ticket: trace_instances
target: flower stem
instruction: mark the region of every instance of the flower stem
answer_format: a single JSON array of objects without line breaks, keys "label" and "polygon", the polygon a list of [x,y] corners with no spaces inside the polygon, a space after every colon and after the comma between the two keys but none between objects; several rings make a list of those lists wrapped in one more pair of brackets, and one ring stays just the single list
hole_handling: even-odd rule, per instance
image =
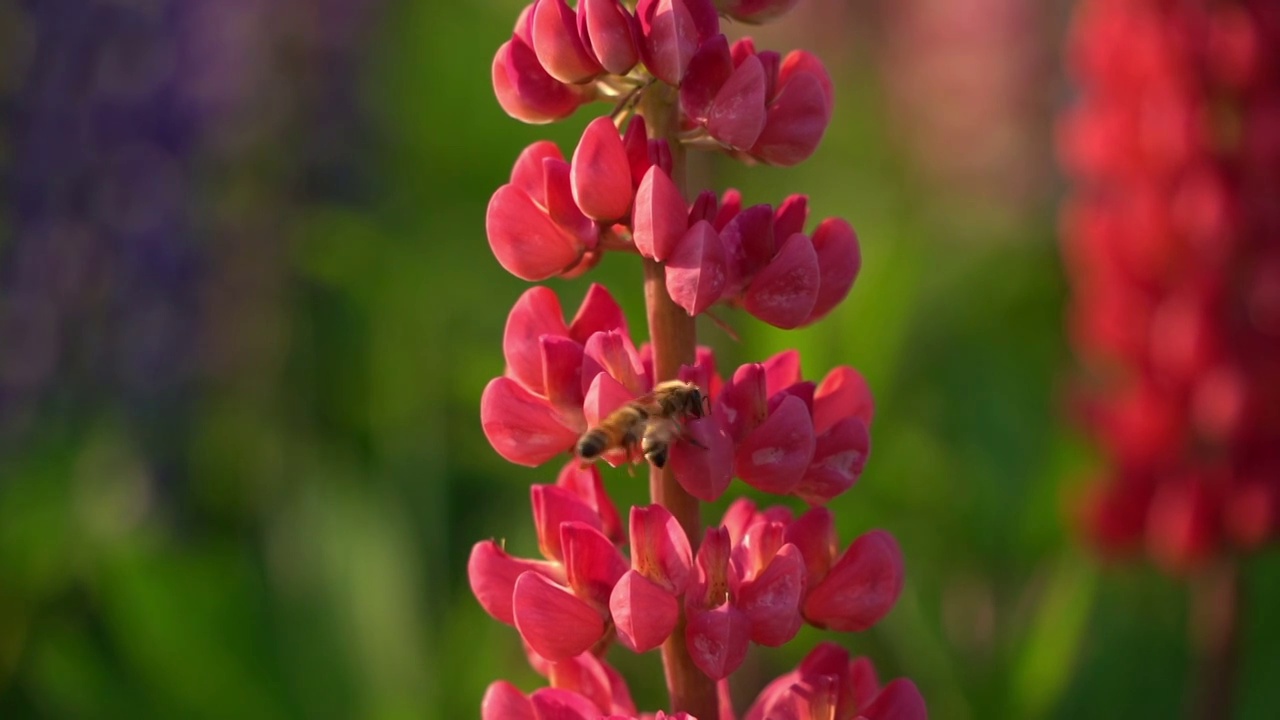
[{"label": "flower stem", "polygon": [[[694,363],[696,355],[696,328],[694,320],[671,299],[665,285],[665,267],[657,261],[644,259],[644,284],[649,336],[653,351],[655,382],[676,378],[681,365]],[[702,720],[717,720],[719,713],[715,683],[697,668],[687,650],[684,631],[685,617],[682,611],[677,627],[663,645],[662,655],[672,712],[684,711]],[[656,82],[645,90],[640,105],[640,112],[645,118],[651,137],[665,137],[671,145],[673,182],[687,195],[684,150],[678,139],[678,107],[674,88]],[[663,505],[680,523],[695,550],[702,536],[699,501],[681,487],[671,470],[651,467],[650,494],[653,502]]]},{"label": "flower stem", "polygon": [[1213,720],[1231,717],[1235,686],[1241,592],[1240,570],[1237,559],[1229,557],[1216,562],[1191,579],[1190,590],[1190,617],[1193,647],[1195,655],[1195,676],[1192,718]]}]

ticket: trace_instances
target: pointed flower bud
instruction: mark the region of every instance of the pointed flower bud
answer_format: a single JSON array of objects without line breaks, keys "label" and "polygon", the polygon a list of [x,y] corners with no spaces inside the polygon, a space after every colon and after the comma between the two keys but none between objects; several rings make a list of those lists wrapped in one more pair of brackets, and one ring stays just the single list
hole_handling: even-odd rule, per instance
[{"label": "pointed flower bud", "polygon": [[541,65],[550,76],[563,83],[577,84],[587,82],[601,73],[603,69],[593,56],[584,46],[579,36],[577,17],[565,0],[535,0],[533,14],[532,36],[535,53]]},{"label": "pointed flower bud", "polygon": [[639,62],[639,50],[636,41],[639,36],[639,28],[635,19],[618,0],[580,0],[578,7],[578,25],[579,33],[588,49],[610,74],[625,75]]},{"label": "pointed flower bud", "polygon": [[637,249],[646,258],[664,261],[672,254],[688,228],[687,211],[683,197],[673,181],[660,167],[652,166],[645,174],[636,192],[633,219],[634,224],[633,239]]},{"label": "pointed flower bud", "polygon": [[[701,41],[698,25],[685,0],[639,0],[636,13],[641,32],[641,56],[646,66],[655,77],[672,86],[679,86],[691,58]],[[702,0],[689,0],[696,7]]]},{"label": "pointed flower bud", "polygon": [[623,141],[610,118],[601,116],[588,124],[574,153],[571,165],[572,191],[577,205],[586,216],[598,221],[611,222],[624,217],[630,211],[633,195],[629,161]]},{"label": "pointed flower bud", "polygon": [[549,75],[540,63],[532,47],[519,36],[514,37],[499,47],[492,64],[492,81],[499,104],[508,115],[523,122],[533,124],[547,123],[566,118],[591,97],[591,90],[564,84]]}]

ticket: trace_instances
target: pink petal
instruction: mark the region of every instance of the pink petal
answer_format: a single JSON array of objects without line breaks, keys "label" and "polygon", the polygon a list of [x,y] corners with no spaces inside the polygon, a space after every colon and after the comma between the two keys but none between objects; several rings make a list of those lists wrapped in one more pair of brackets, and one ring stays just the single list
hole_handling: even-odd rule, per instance
[{"label": "pink petal", "polygon": [[773,259],[777,252],[772,209],[767,205],[755,205],[740,211],[726,223],[721,234],[730,258],[730,277],[728,293],[736,296],[741,293],[743,287],[764,267]]},{"label": "pink petal", "polygon": [[605,372],[599,372],[593,379],[585,395],[584,404],[584,415],[589,427],[594,427],[615,410],[636,397],[628,390]]},{"label": "pink petal", "polygon": [[769,107],[764,128],[750,153],[767,163],[782,166],[795,165],[812,155],[825,132],[830,116],[830,109],[820,80],[810,73],[797,73],[787,84],[779,86],[780,90]]},{"label": "pink petal", "polygon": [[709,677],[716,680],[726,677],[735,671],[745,659],[750,637],[750,622],[745,614],[729,603],[710,610],[689,609],[685,631],[687,647],[693,663]]},{"label": "pink petal", "polygon": [[609,539],[595,526],[575,521],[561,523],[560,528],[560,540],[568,584],[579,597],[591,603],[602,612],[607,611],[610,594],[621,576],[628,571],[628,563]]},{"label": "pink petal", "polygon": [[665,589],[635,570],[629,570],[616,585],[608,603],[621,643],[634,652],[645,652],[661,645],[675,628],[679,615],[679,605],[675,597]]},{"label": "pink petal", "polygon": [[585,429],[585,422],[582,417],[583,391],[581,385],[583,358],[583,347],[576,342],[566,337],[550,335],[543,335],[540,340],[544,373],[543,385],[546,397],[564,419],[580,430]]},{"label": "pink petal", "polygon": [[783,243],[776,257],[758,273],[747,288],[744,305],[751,314],[772,325],[785,329],[797,328],[809,317],[816,301],[820,280],[817,256],[809,238],[801,234],[794,234]]},{"label": "pink petal", "polygon": [[650,155],[646,124],[642,115],[636,115],[632,116],[623,135],[623,142],[626,152],[631,173],[633,186],[638,188],[645,174],[654,164]]},{"label": "pink petal", "polygon": [[719,299],[725,284],[725,251],[718,235],[709,222],[699,221],[684,234],[668,260],[665,269],[666,285],[671,298],[691,316],[697,316]]},{"label": "pink petal", "polygon": [[567,589],[537,573],[527,572],[516,581],[513,598],[515,624],[522,637],[536,653],[552,661],[566,660],[588,649],[604,636],[605,624],[601,615]]},{"label": "pink petal", "polygon": [[862,631],[872,626],[888,613],[900,594],[903,586],[903,568],[901,551],[893,537],[887,531],[870,531],[855,540],[822,581],[808,592],[803,609],[805,618],[814,625],[839,631]]},{"label": "pink petal", "polygon": [[655,77],[672,86],[679,86],[692,56],[700,43],[698,28],[692,15],[683,0],[642,0],[636,8],[643,38],[641,52],[645,65]]},{"label": "pink petal", "polygon": [[717,93],[727,82],[734,71],[734,65],[730,56],[728,43],[724,35],[716,35],[705,42],[699,47],[691,59],[680,88],[680,99],[681,107],[687,117],[698,122],[706,122]]},{"label": "pink petal", "polygon": [[686,605],[692,605],[704,609],[718,607],[728,602],[730,587],[730,566],[733,547],[730,531],[724,527],[707,527],[702,541],[697,552],[696,563],[698,574],[696,583],[686,596]]},{"label": "pink petal", "polygon": [[[545,158],[543,162],[547,214],[552,221],[586,248],[593,249],[597,246],[599,238],[599,227],[580,210],[573,197],[570,164],[558,158]],[[572,271],[565,271],[562,275],[567,275]]]},{"label": "pink petal", "polygon": [[538,205],[546,208],[546,200],[544,160],[548,159],[564,161],[563,155],[556,144],[546,139],[531,144],[521,152],[513,166],[510,183],[524,192]]},{"label": "pink petal", "polygon": [[637,351],[627,336],[617,331],[595,333],[585,342],[582,375],[583,380],[594,378],[599,372],[606,372],[630,391],[634,395],[640,395],[646,389],[643,380],[644,369]]},{"label": "pink petal", "polygon": [[524,192],[512,185],[504,185],[497,190],[489,203],[486,215],[486,231],[490,246],[495,256],[504,269],[525,280],[538,281],[557,275],[577,262],[586,248],[581,241],[554,223]]},{"label": "pink petal", "polygon": [[835,680],[831,699],[836,711],[836,717],[852,717],[861,706],[858,702],[852,674],[852,666],[848,651],[832,642],[827,641],[818,644],[801,662],[797,670],[802,682],[813,684],[823,677]]},{"label": "pink petal", "polygon": [[805,562],[807,573],[806,586],[813,587],[827,575],[838,551],[838,540],[831,511],[824,507],[816,507],[811,509],[794,522],[789,525],[784,535],[784,540],[798,547]]},{"label": "pink petal", "polygon": [[777,71],[778,86],[782,87],[792,82],[799,74],[807,74],[816,79],[821,87],[829,116],[833,108],[834,88],[832,81],[824,65],[818,57],[804,50],[793,50],[783,59]]},{"label": "pink petal", "polygon": [[[695,198],[688,211],[688,224],[691,225],[700,220],[714,221],[719,211],[718,199],[713,190],[702,190]],[[718,230],[720,226],[713,222]]]},{"label": "pink petal", "polygon": [[533,46],[539,62],[549,75],[564,83],[576,84],[588,81],[600,74],[603,69],[585,49],[577,31],[577,17],[565,0],[536,0],[533,13]]},{"label": "pink petal", "polygon": [[[794,670],[773,680],[762,690],[748,710],[743,720],[813,720],[812,716],[801,712],[797,705],[801,699],[796,692],[804,686],[798,685],[799,677]],[[836,714],[836,718],[845,717]],[[823,716],[817,716],[825,720]]]},{"label": "pink petal", "polygon": [[825,432],[839,421],[847,417],[857,417],[869,426],[874,414],[874,401],[865,379],[853,368],[846,366],[837,366],[825,377],[815,392],[814,405],[814,420],[815,430],[820,433]]},{"label": "pink petal", "polygon": [[655,166],[647,171],[636,192],[633,220],[633,242],[641,254],[647,258],[664,261],[669,257],[688,227],[686,206],[680,191],[665,172]]},{"label": "pink petal", "polygon": [[724,228],[730,220],[737,216],[742,210],[742,197],[740,191],[733,188],[728,188],[723,194],[719,203],[719,209],[716,213],[713,224],[720,230]]},{"label": "pink petal", "polygon": [[858,657],[851,662],[849,672],[851,685],[853,689],[853,703],[855,708],[864,708],[880,693],[880,684],[874,667],[871,661],[865,657]]},{"label": "pink petal", "polygon": [[669,511],[661,505],[654,504],[645,507],[633,506],[630,517],[630,536],[633,569],[657,583],[673,595],[683,594],[692,576],[692,550],[683,529]]},{"label": "pink petal", "polygon": [[639,51],[636,42],[639,32],[635,19],[617,0],[582,0],[579,4],[580,34],[585,24],[585,37],[602,66],[611,74],[624,75],[634,67],[639,59]]},{"label": "pink petal", "polygon": [[730,383],[725,385],[717,400],[715,411],[719,421],[736,444],[767,419],[766,377],[763,366],[757,363],[740,366],[735,373]]},{"label": "pink petal", "polygon": [[630,166],[622,139],[610,117],[599,117],[587,125],[572,158],[572,179],[573,197],[584,214],[598,221],[611,222],[628,214],[633,199]]},{"label": "pink petal", "polygon": [[600,519],[602,532],[613,542],[620,542],[622,538],[620,517],[612,500],[605,491],[599,469],[592,465],[583,465],[575,460],[570,460],[560,471],[555,484],[575,494],[593,510]]},{"label": "pink petal", "polygon": [[536,720],[533,705],[517,688],[507,681],[499,680],[490,684],[486,690],[481,703],[481,720]]},{"label": "pink petal", "polygon": [[534,124],[548,123],[568,117],[589,97],[583,91],[556,81],[543,69],[531,47],[522,39],[515,37],[499,47],[492,64],[491,75],[495,93],[502,109],[510,116],[523,122]]},{"label": "pink petal", "polygon": [[530,489],[531,501],[540,550],[546,559],[564,562],[561,541],[561,524],[568,522],[581,522],[599,530],[603,526],[596,511],[581,498],[568,489],[554,485],[532,485]]},{"label": "pink petal", "polygon": [[607,713],[613,709],[612,679],[607,664],[590,652],[585,652],[567,660],[548,663],[547,677],[554,688],[575,693],[589,700],[599,712]]},{"label": "pink petal", "polygon": [[813,456],[815,443],[810,415],[802,400],[788,396],[765,422],[747,435],[735,450],[735,474],[754,487],[775,494],[791,493],[799,483]]},{"label": "pink petal", "polygon": [[927,720],[928,716],[926,703],[913,682],[904,678],[899,678],[889,682],[871,704],[861,711],[858,717],[867,720]]},{"label": "pink petal", "polygon": [[734,545],[740,544],[749,527],[760,520],[760,514],[756,505],[753,501],[745,497],[741,497],[731,503],[724,513],[721,524],[727,530]]},{"label": "pink petal", "polygon": [[730,148],[745,150],[752,147],[763,129],[766,115],[765,100],[766,83],[763,69],[758,59],[752,56],[739,65],[727,81],[716,94],[707,117],[707,128],[711,136]]},{"label": "pink petal", "polygon": [[499,455],[513,463],[534,467],[573,447],[579,432],[562,421],[546,399],[532,394],[511,378],[499,377],[491,381],[483,391],[480,412],[482,425],[485,435]]},{"label": "pink petal", "polygon": [[669,466],[682,487],[693,496],[705,502],[713,502],[721,496],[732,480],[733,442],[713,416],[687,421],[683,429],[690,440],[675,443],[670,450]]},{"label": "pink petal", "polygon": [[512,601],[515,582],[523,573],[534,571],[554,578],[558,573],[558,568],[545,562],[513,557],[506,553],[499,544],[491,539],[474,544],[468,563],[468,576],[471,588],[482,608],[497,620],[510,625],[514,624]]},{"label": "pink petal", "polygon": [[805,581],[805,568],[799,549],[788,543],[777,553],[764,571],[754,579],[743,584],[738,593],[737,605],[749,618],[751,625],[751,640],[758,644],[773,647],[779,646],[791,640],[799,630],[802,620],[799,608]]},{"label": "pink petal", "polygon": [[734,547],[733,558],[738,578],[744,581],[753,578],[768,566],[784,544],[785,527],[789,524],[790,518],[780,521],[765,518],[765,513],[760,513],[747,527],[740,543]]},{"label": "pink petal", "polygon": [[535,710],[537,720],[598,720],[602,713],[589,699],[571,691],[553,688],[543,688],[533,692],[529,697]]},{"label": "pink petal", "polygon": [[779,206],[774,216],[774,227],[777,237],[789,238],[792,234],[803,232],[808,213],[808,199],[806,195],[800,194],[789,195]]},{"label": "pink petal", "polygon": [[625,317],[620,307],[607,288],[598,283],[592,283],[568,329],[569,336],[583,345],[596,332],[614,331],[627,335],[628,329]]},{"label": "pink petal", "polygon": [[503,351],[507,366],[507,374],[538,395],[544,393],[545,373],[541,337],[545,335],[563,337],[568,334],[558,297],[551,289],[544,286],[535,286],[524,292],[516,302],[508,316],[503,335]]},{"label": "pink petal", "polygon": [[802,381],[801,360],[799,351],[792,349],[782,351],[767,359],[762,364],[765,370],[766,382],[766,392],[769,398]]},{"label": "pink petal", "polygon": [[857,237],[850,225],[842,218],[829,218],[821,223],[814,232],[812,242],[817,255],[820,272],[820,282],[818,296],[808,322],[813,322],[827,314],[847,296],[860,270],[861,258]]},{"label": "pink petal", "polygon": [[862,473],[870,447],[869,434],[863,420],[850,416],[841,421],[827,432],[818,437],[813,458],[795,494],[812,505],[823,504],[846,491],[854,485]]}]

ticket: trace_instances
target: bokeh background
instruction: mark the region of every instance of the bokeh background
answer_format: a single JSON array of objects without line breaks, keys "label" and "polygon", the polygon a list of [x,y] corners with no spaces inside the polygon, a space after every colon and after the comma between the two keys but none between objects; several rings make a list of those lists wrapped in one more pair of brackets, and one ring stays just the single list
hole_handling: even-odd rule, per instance
[{"label": "bokeh background", "polygon": [[[499,676],[536,688],[513,630],[488,619],[468,590],[464,564],[474,541],[501,536],[518,555],[535,553],[526,489],[555,471],[507,466],[487,445],[477,421],[481,387],[502,370],[500,338],[508,307],[527,286],[500,270],[484,242],[483,209],[524,145],[546,136],[571,149],[593,107],[554,127],[526,127],[504,116],[490,93],[489,62],[521,6],[515,0],[28,0],[0,5],[0,163],[5,201],[0,208],[0,718],[475,718],[484,686]],[[908,587],[889,619],[868,633],[833,638],[874,659],[884,677],[913,677],[937,719],[1179,717],[1193,685],[1186,585],[1139,564],[1100,565],[1075,537],[1070,508],[1098,461],[1065,419],[1064,385],[1071,363],[1062,333],[1066,289],[1054,234],[1061,185],[1052,148],[1054,115],[1071,100],[1058,60],[1070,4],[1060,0],[804,0],[796,12],[755,35],[764,48],[806,47],[824,59],[838,84],[835,118],[814,159],[794,169],[744,168],[716,159],[697,167],[707,184],[739,187],[750,204],[807,192],[815,216],[844,215],[860,231],[865,267],[847,303],[815,327],[787,334],[729,313],[740,342],[709,323],[700,332],[726,369],[797,346],[809,378],[848,362],[866,374],[878,400],[871,457],[860,485],[833,503],[844,539],[878,526],[896,534],[907,557]],[[1280,695],[1280,559],[1273,550],[1246,560],[1236,718],[1273,718]],[[592,279],[607,283],[641,329],[641,270],[634,257],[609,257],[590,277],[551,284],[573,308]],[[790,647],[752,655],[735,688],[746,698],[825,635],[807,628]],[[643,708],[664,703],[657,657],[615,655]],[[606,479],[619,504],[642,502],[646,483],[618,471]]]}]

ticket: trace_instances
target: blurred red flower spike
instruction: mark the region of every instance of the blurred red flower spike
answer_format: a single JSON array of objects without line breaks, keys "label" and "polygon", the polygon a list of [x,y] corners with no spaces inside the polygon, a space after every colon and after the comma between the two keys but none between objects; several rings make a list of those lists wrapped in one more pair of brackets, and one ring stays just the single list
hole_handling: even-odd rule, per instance
[{"label": "blurred red flower spike", "polygon": [[538,60],[547,73],[560,82],[574,84],[583,83],[599,75],[604,70],[584,46],[578,32],[576,15],[565,0],[536,0],[534,7],[532,33],[534,50]]},{"label": "blurred red flower spike", "polygon": [[622,541],[622,530],[620,517],[612,500],[605,491],[599,469],[593,465],[583,465],[579,462],[571,459],[564,466],[557,477],[555,485],[573,493],[595,511],[601,522],[600,529],[614,543]]},{"label": "blurred red flower spike", "polygon": [[528,281],[539,281],[558,275],[578,262],[586,248],[582,240],[559,226],[525,193],[513,185],[503,185],[492,196],[486,214],[486,232],[491,249],[502,267],[514,275]]},{"label": "blurred red flower spike", "polygon": [[590,99],[592,91],[564,84],[549,75],[539,62],[532,47],[518,37],[514,37],[499,47],[492,64],[491,75],[496,97],[503,110],[510,116],[525,123],[536,124],[548,123],[568,117],[582,104]]},{"label": "blurred red flower spike", "polygon": [[579,33],[604,69],[614,75],[624,75],[634,67],[639,60],[639,51],[636,42],[639,32],[635,19],[618,0],[581,0],[578,5]]},{"label": "blurred red flower spike", "polygon": [[630,517],[630,537],[633,568],[659,585],[673,595],[680,595],[685,591],[692,575],[692,550],[683,529],[667,509],[657,503],[647,506],[633,506]]},{"label": "blurred red flower spike", "polygon": [[666,261],[665,272],[666,288],[673,301],[691,316],[695,316],[703,312],[720,298],[725,285],[725,251],[719,236],[709,222],[699,221],[685,232]]},{"label": "blurred red flower spike", "polygon": [[745,658],[750,638],[750,621],[744,613],[729,603],[710,609],[688,608],[685,630],[686,644],[693,662],[704,674],[715,680],[727,677],[739,667]]},{"label": "blurred red flower spike", "polygon": [[820,273],[820,282],[818,296],[808,322],[812,323],[826,315],[847,296],[860,270],[861,256],[857,237],[851,226],[842,218],[830,218],[825,220],[815,229],[812,241],[817,256]]},{"label": "blurred red flower spike", "polygon": [[567,337],[551,335],[543,335],[540,339],[544,377],[543,382],[544,394],[563,418],[575,420],[574,425],[582,426],[583,421],[581,417],[583,397],[581,382],[583,359],[583,349],[581,345]]},{"label": "blurred red flower spike", "polygon": [[811,156],[822,139],[830,117],[830,108],[820,79],[808,72],[795,72],[786,84],[779,84],[777,94],[768,107],[764,129],[750,151],[752,155],[769,164],[781,166],[795,165]]},{"label": "blurred red flower spike", "polygon": [[598,720],[601,716],[601,711],[591,700],[575,692],[556,688],[542,688],[530,694],[530,701],[534,708],[537,720]]},{"label": "blurred red flower spike", "polygon": [[513,601],[515,624],[522,637],[532,650],[548,660],[557,661],[566,660],[588,649],[603,637],[605,630],[604,620],[598,612],[566,588],[535,572],[526,572],[516,580]]},{"label": "blurred red flower spike", "polygon": [[827,575],[838,550],[838,540],[831,511],[825,507],[814,507],[788,526],[783,539],[799,548],[807,569],[807,587],[813,587]]},{"label": "blurred red flower spike", "polygon": [[733,442],[714,417],[704,417],[686,422],[683,429],[688,438],[671,446],[668,464],[680,484],[688,493],[705,502],[713,502],[723,494],[732,480]]},{"label": "blurred red flower spike", "polygon": [[765,371],[766,385],[766,394],[771,398],[780,392],[802,381],[801,362],[800,353],[794,349],[788,349],[775,354],[761,363]]},{"label": "blurred red flower spike", "polygon": [[567,336],[568,330],[564,323],[560,303],[554,291],[544,286],[535,286],[524,292],[516,302],[509,313],[503,336],[503,351],[507,366],[506,374],[528,389],[540,393],[544,390],[545,375],[541,337],[546,336]]},{"label": "blurred red flower spike", "polygon": [[760,61],[752,55],[739,65],[715,95],[707,116],[706,126],[710,135],[722,144],[734,149],[745,150],[751,148],[759,137],[764,127],[766,117],[765,104],[766,81]]},{"label": "blurred red flower spike", "polygon": [[582,522],[597,530],[602,528],[600,517],[594,508],[570,490],[556,485],[531,485],[530,492],[535,526],[541,553],[548,559],[563,562],[564,558],[561,542],[561,524],[568,522]]},{"label": "blurred red flower spike", "polygon": [[874,414],[874,400],[865,379],[853,368],[846,366],[838,366],[828,373],[816,389],[814,403],[814,419],[815,431],[819,433],[825,432],[845,417],[856,417],[869,426]]},{"label": "blurred red flower spike", "polygon": [[537,572],[554,579],[560,570],[547,562],[512,557],[493,539],[475,543],[470,555],[467,568],[470,586],[481,607],[495,619],[510,625],[514,624],[512,600],[516,580],[526,572]]},{"label": "blurred red flower spike", "polygon": [[814,625],[839,631],[854,632],[866,630],[887,614],[901,593],[903,582],[903,565],[901,551],[895,539],[887,532],[877,530],[866,533],[854,541],[823,580],[808,591],[803,608],[805,618]]},{"label": "blurred red flower spike", "polygon": [[633,219],[633,241],[642,256],[663,262],[670,256],[685,233],[688,226],[687,209],[682,195],[676,185],[664,171],[655,166],[647,171],[636,191]]},{"label": "blurred red flower spike", "polygon": [[600,372],[606,372],[630,392],[633,397],[642,394],[645,388],[643,380],[644,370],[638,353],[627,336],[619,331],[596,332],[585,343],[583,354],[582,379],[593,378]]},{"label": "blurred red flower spike", "polygon": [[744,305],[748,312],[767,323],[783,329],[792,329],[800,326],[808,319],[816,301],[820,280],[817,257],[810,239],[802,234],[794,234],[783,243],[774,259],[759,272],[748,286],[744,298]]},{"label": "blurred red flower spike", "polygon": [[927,720],[928,716],[926,703],[916,686],[909,679],[899,678],[888,683],[869,705],[860,710],[858,717],[867,720]]},{"label": "blurred red flower spike", "polygon": [[641,55],[646,66],[655,77],[672,86],[679,86],[691,58],[700,44],[698,29],[695,19],[683,0],[642,0],[638,3],[636,16],[639,21],[642,36]]},{"label": "blurred red flower spike", "polygon": [[499,455],[513,463],[533,467],[541,464],[572,447],[581,430],[566,425],[546,399],[533,394],[510,377],[493,378],[482,393],[480,416],[485,435]]},{"label": "blurred red flower spike", "polygon": [[817,438],[813,460],[794,494],[812,505],[819,505],[827,502],[851,488],[857,481],[863,471],[870,446],[870,438],[865,423],[858,417],[849,417],[840,421],[828,431]]},{"label": "blurred red flower spike", "polygon": [[594,605],[602,613],[608,610],[610,593],[621,576],[628,571],[628,563],[611,541],[596,527],[586,523],[571,521],[560,525],[560,540],[563,553],[567,582],[578,596]]},{"label": "blurred red flower spike", "polygon": [[526,697],[514,686],[507,681],[499,680],[490,684],[484,694],[481,705],[481,720],[537,720],[532,702]]},{"label": "blurred red flower spike", "polygon": [[634,652],[645,652],[661,645],[674,630],[679,617],[679,603],[674,595],[636,570],[628,570],[614,587],[609,602],[609,606],[619,639],[623,645]]},{"label": "blurred red flower spike", "polygon": [[798,0],[717,0],[716,4],[720,11],[742,22],[752,24],[762,24],[778,17],[787,12],[795,6]]},{"label": "blurred red flower spike", "polygon": [[592,282],[575,316],[568,327],[567,333],[574,340],[585,345],[592,335],[598,332],[616,331],[624,335],[628,334],[627,322],[621,308],[605,286]]},{"label": "blurred red flower spike", "polygon": [[743,584],[737,593],[737,605],[749,618],[751,626],[751,640],[757,644],[774,647],[784,644],[794,637],[803,623],[799,608],[805,585],[805,566],[799,550],[795,545],[786,544],[778,551],[763,572]]},{"label": "blurred red flower spike", "polygon": [[[575,201],[572,187],[571,170],[570,164],[559,158],[545,158],[543,162],[544,184],[546,199],[545,207],[548,217],[565,232],[577,240],[587,249],[594,249],[598,243],[599,235],[599,227],[584,214]],[[563,274],[568,274],[572,270],[566,270]]]},{"label": "blurred red flower spike", "polygon": [[555,160],[563,162],[564,158],[558,146],[551,141],[541,140],[531,144],[522,151],[513,165],[510,179],[510,183],[526,193],[536,204],[546,206],[546,175],[544,167],[544,160]]},{"label": "blurred red flower spike", "polygon": [[774,228],[777,236],[787,238],[796,233],[803,232],[808,214],[808,199],[806,195],[800,194],[794,194],[787,197],[779,206],[774,216]]},{"label": "blurred red flower spike", "polygon": [[611,119],[607,116],[597,118],[587,125],[572,158],[571,167],[572,192],[577,205],[585,215],[598,221],[609,222],[625,217],[630,209],[633,197],[630,167],[623,141]]},{"label": "blurred red flower spike", "polygon": [[1216,505],[1204,483],[1196,480],[1182,481],[1171,480],[1160,484],[1151,500],[1146,521],[1146,544],[1152,558],[1171,574],[1185,574],[1201,565],[1218,550],[1219,534]]},{"label": "blurred red flower spike", "polygon": [[[720,90],[734,73],[734,64],[730,55],[728,41],[721,33],[703,42],[691,58],[679,91],[681,108],[686,116],[700,123],[705,123],[711,113],[713,102]],[[764,102],[762,97],[760,104],[763,109]]]},{"label": "blurred red flower spike", "polygon": [[738,445],[735,451],[735,474],[757,489],[779,495],[791,493],[798,485],[813,456],[815,443],[810,415],[802,400],[788,396],[761,425],[750,432]]},{"label": "blurred red flower spike", "polygon": [[767,414],[766,378],[763,365],[756,363],[739,366],[729,384],[725,385],[717,400],[715,413],[719,421],[734,442],[739,443],[753,430],[766,420]]}]

